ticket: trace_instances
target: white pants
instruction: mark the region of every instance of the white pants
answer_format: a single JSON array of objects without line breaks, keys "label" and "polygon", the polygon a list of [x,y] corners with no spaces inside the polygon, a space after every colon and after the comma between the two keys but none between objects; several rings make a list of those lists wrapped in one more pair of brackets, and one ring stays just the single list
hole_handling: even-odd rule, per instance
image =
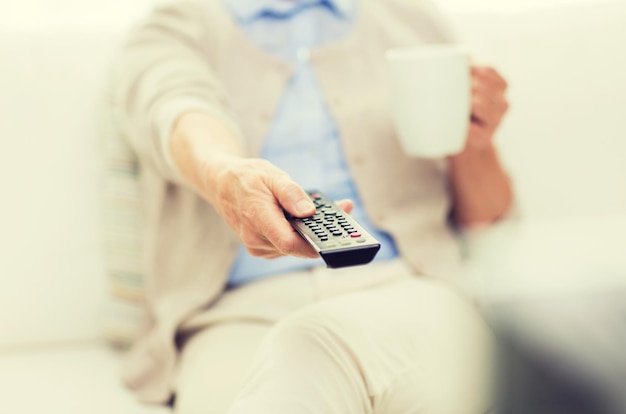
[{"label": "white pants", "polygon": [[488,411],[491,399],[492,363],[490,334],[472,306],[443,284],[412,275],[399,260],[357,268],[337,270],[321,269],[284,275],[252,283],[230,291],[207,313],[198,317],[196,323],[204,328],[190,338],[183,349],[177,380],[176,413],[183,414],[478,414]]}]

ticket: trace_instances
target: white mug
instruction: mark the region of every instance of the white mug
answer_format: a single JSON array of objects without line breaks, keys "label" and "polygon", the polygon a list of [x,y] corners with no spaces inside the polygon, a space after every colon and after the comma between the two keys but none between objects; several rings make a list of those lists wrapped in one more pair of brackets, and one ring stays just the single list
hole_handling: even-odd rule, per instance
[{"label": "white mug", "polygon": [[390,91],[392,115],[397,134],[404,152],[411,157],[439,158],[459,153],[464,148],[469,127],[471,112],[471,81],[469,55],[460,48],[452,45],[426,45],[421,46],[391,49],[385,53]]}]

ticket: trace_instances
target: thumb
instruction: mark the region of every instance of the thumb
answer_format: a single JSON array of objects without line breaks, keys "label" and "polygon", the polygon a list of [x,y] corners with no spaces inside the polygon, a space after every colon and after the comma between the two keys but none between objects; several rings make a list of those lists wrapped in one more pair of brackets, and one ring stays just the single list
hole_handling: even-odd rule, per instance
[{"label": "thumb", "polygon": [[281,174],[273,177],[270,181],[269,187],[275,197],[283,208],[290,214],[299,218],[311,216],[315,213],[316,209],[306,192],[286,175]]}]

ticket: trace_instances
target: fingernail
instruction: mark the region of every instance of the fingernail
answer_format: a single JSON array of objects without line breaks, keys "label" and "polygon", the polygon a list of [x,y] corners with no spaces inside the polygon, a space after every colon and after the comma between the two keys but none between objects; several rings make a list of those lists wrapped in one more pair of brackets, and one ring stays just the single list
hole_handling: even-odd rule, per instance
[{"label": "fingernail", "polygon": [[314,206],[310,200],[306,199],[303,199],[299,201],[295,204],[296,213],[300,215],[309,214],[314,208]]}]

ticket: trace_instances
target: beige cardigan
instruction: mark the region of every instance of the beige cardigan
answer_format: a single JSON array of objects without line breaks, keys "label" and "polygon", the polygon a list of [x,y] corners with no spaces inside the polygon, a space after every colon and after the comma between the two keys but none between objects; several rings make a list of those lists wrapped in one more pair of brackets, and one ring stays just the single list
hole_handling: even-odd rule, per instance
[{"label": "beige cardigan", "polygon": [[[203,110],[226,121],[242,138],[250,156],[257,156],[290,73],[290,68],[251,44],[223,9],[219,0],[205,0],[201,2],[180,1],[158,9],[130,35],[115,64],[109,100],[116,130],[131,146],[141,165],[140,180],[144,194],[146,229],[143,257],[148,311],[152,322],[150,328],[130,353],[124,380],[146,402],[165,402],[172,393],[172,376],[177,360],[176,335],[197,328],[191,321],[203,312],[210,312],[210,305],[222,292],[238,246],[237,238],[211,206],[195,195],[172,167],[164,147],[177,116],[189,110]],[[311,51],[311,62],[338,126],[348,165],[368,213],[375,225],[393,235],[402,256],[417,273],[445,277],[453,275],[459,265],[459,252],[447,222],[450,204],[445,162],[411,159],[402,154],[390,118],[383,52],[390,47],[451,41],[451,37],[435,10],[424,0],[361,0],[357,24],[351,35],[340,43]]]}]

